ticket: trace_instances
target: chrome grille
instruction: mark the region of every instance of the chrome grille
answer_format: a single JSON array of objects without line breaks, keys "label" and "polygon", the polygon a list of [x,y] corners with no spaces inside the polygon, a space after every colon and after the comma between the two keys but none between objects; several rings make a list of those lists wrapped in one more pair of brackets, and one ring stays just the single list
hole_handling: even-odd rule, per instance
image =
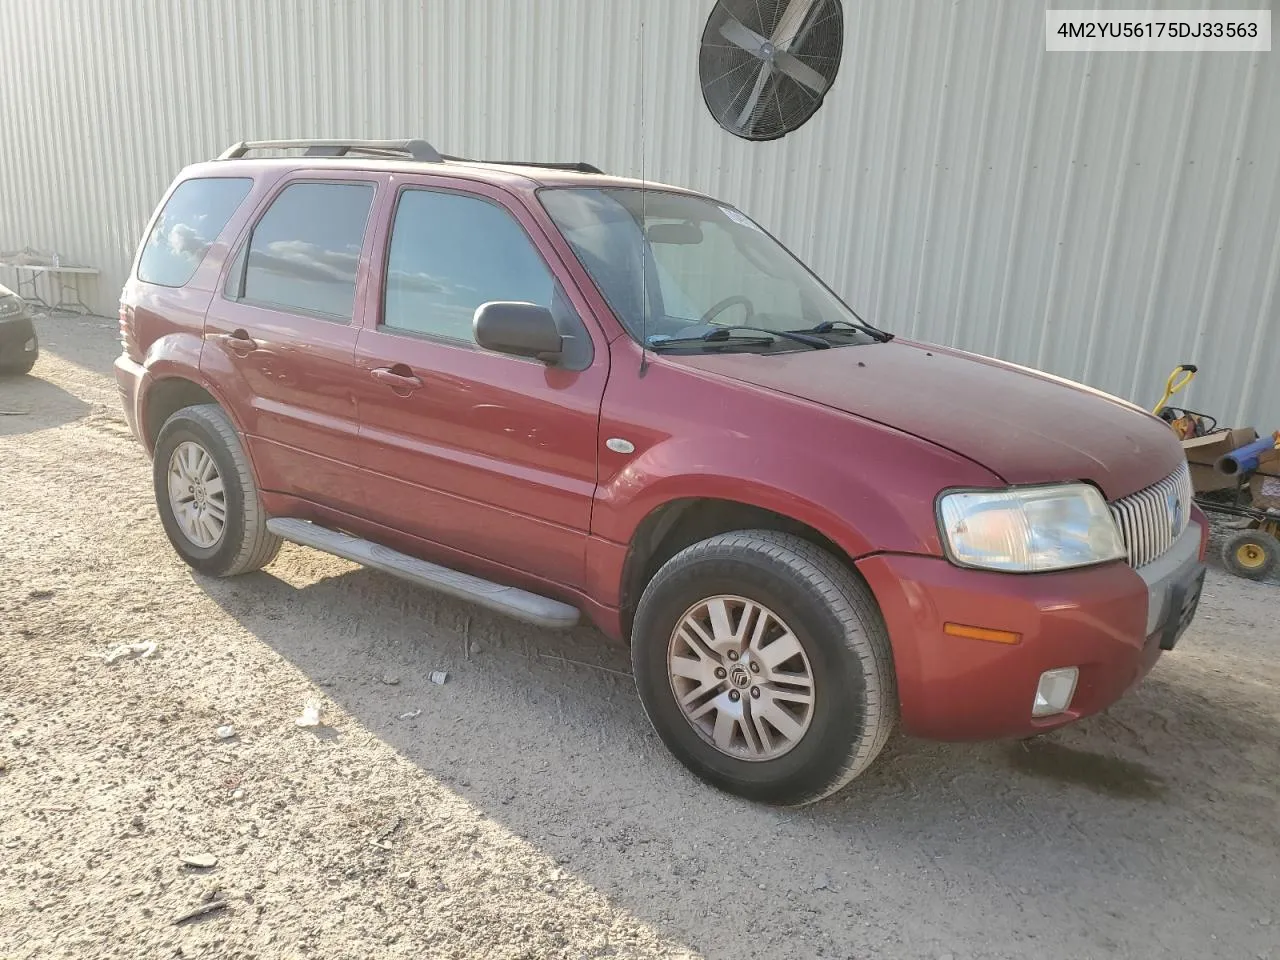
[{"label": "chrome grille", "polygon": [[1132,567],[1140,567],[1155,560],[1168,550],[1184,531],[1189,523],[1193,493],[1188,465],[1184,462],[1174,473],[1153,485],[1111,503],[1110,508],[1122,534]]}]

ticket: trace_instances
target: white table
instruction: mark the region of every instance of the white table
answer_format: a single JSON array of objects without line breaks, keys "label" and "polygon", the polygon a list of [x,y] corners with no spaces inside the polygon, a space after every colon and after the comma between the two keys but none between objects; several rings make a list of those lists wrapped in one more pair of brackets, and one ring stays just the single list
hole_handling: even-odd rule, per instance
[{"label": "white table", "polygon": [[[79,285],[80,277],[100,275],[99,269],[86,266],[62,265],[43,265],[23,264],[0,261],[0,265],[12,268],[17,274],[17,288],[15,292],[24,300],[42,306],[51,311],[63,311],[84,314],[92,313],[92,308],[83,301]],[[56,284],[52,294],[53,302],[49,302],[39,295],[37,283],[41,274],[49,274]],[[24,272],[31,275],[24,278]]]}]

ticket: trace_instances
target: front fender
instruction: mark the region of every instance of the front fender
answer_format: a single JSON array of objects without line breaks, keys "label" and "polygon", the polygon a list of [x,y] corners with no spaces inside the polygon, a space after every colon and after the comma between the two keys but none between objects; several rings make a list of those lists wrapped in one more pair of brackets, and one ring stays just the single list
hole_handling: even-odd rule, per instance
[{"label": "front fender", "polygon": [[872,539],[851,520],[857,512],[884,512],[883,497],[864,491],[848,491],[849,509],[842,512],[812,484],[797,485],[766,473],[754,458],[745,456],[729,442],[707,444],[707,438],[672,438],[647,450],[619,472],[597,491],[594,533],[618,543],[627,543],[646,516],[668,503],[687,498],[705,498],[734,501],[787,516],[819,530],[855,558],[875,550]]},{"label": "front fender", "polygon": [[[665,438],[641,452],[598,487],[592,533],[616,543],[629,543],[644,518],[667,503],[684,498],[714,498],[766,509],[808,525],[835,543],[853,560],[879,551],[942,555],[933,509],[937,491],[946,486],[991,484],[992,476],[984,469],[935,446],[895,431],[859,430],[863,443],[815,444],[805,438],[814,436],[812,428],[799,437],[782,431],[767,437],[747,438],[723,431]],[[890,463],[902,463],[898,470],[885,469]]]},{"label": "front fender", "polygon": [[[947,486],[987,486],[1000,484],[999,478],[974,461],[908,433],[834,409],[655,357],[641,373],[625,343],[614,363],[601,414],[601,455],[592,534],[615,544],[629,544],[644,518],[666,503],[683,498],[716,498],[766,509],[810,526],[855,559],[876,552],[942,555],[933,504],[939,491]],[[627,455],[614,452],[607,440],[619,440],[635,449]]]}]

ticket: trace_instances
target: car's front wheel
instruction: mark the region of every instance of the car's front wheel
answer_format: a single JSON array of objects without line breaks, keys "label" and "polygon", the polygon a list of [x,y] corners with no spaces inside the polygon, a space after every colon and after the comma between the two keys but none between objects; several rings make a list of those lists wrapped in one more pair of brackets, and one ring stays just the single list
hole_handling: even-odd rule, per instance
[{"label": "car's front wheel", "polygon": [[282,541],[266,529],[267,516],[261,505],[249,462],[233,425],[223,410],[216,404],[202,404],[179,409],[165,423],[159,432],[153,457],[153,480],[157,505],[166,534],[179,555],[193,568],[210,576],[224,577],[256,570],[273,560]]},{"label": "car's front wheel", "polygon": [[812,802],[831,794],[862,772],[877,757],[897,719],[896,686],[888,633],[869,587],[830,553],[799,537],[758,529],[724,534],[687,547],[664,565],[649,583],[640,601],[633,630],[632,659],[638,690],[652,724],[676,757],[700,777],[729,792],[764,802],[793,805]]},{"label": "car's front wheel", "polygon": [[38,357],[38,344],[33,350],[25,351],[20,359],[5,363],[0,363],[0,375],[11,376],[20,376],[28,374],[33,369]]}]

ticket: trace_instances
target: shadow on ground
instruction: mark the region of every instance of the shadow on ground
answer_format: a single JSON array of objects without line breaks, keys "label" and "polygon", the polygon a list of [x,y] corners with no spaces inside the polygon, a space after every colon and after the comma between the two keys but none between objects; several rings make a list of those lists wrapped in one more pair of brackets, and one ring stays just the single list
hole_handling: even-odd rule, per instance
[{"label": "shadow on ground", "polygon": [[118,337],[118,320],[92,315],[83,316],[71,314],[47,314],[38,318],[35,325],[40,342],[41,352],[53,354],[89,372],[114,380],[113,365],[120,348]]},{"label": "shadow on ground", "polygon": [[[737,907],[731,891],[747,883],[764,891],[779,913],[769,921],[769,952],[786,950],[787,930],[803,925],[806,942],[838,954],[852,924],[883,931],[885,946],[943,949],[927,932],[945,930],[958,942],[1022,943],[1030,953],[1054,947],[1037,943],[1027,914],[1079,927],[1077,948],[1108,953],[1151,950],[1151,936],[1206,935],[1169,908],[1187,891],[1196,891],[1202,911],[1217,897],[1229,914],[1271,911],[1278,888],[1254,889],[1235,882],[1233,867],[1250,860],[1263,870],[1280,843],[1274,810],[1277,770],[1272,701],[1230,679],[1168,660],[1137,691],[1106,714],[1033,742],[972,745],[923,743],[896,737],[873,768],[834,798],[807,809],[777,810],[741,802],[702,785],[667,756],[647,723],[630,679],[628,655],[588,627],[561,634],[528,628],[400,583],[378,572],[357,568],[296,587],[268,571],[231,581],[200,581],[224,610],[323,687],[327,695],[398,752],[632,912],[673,937],[715,956],[754,955],[764,948],[748,897]],[[715,941],[706,940],[705,917],[712,913],[728,926]],[[1134,924],[1133,911],[1149,908],[1164,918]],[[444,687],[427,682],[434,670],[450,671]]]},{"label": "shadow on ground", "polygon": [[60,387],[40,378],[38,365],[32,374],[21,376],[0,376],[0,437],[11,437],[53,428],[83,418],[90,410],[89,405]]}]

